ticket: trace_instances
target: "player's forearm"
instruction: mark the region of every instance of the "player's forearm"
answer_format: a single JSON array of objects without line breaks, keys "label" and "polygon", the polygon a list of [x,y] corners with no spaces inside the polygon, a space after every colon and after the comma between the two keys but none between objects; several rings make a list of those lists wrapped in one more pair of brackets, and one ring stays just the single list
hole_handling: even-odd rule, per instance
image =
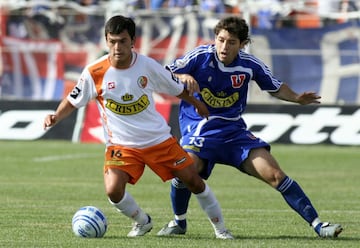
[{"label": "player's forearm", "polygon": [[181,94],[177,96],[179,98],[193,105],[194,105],[196,99],[192,96],[190,94],[188,90],[184,88],[184,89]]},{"label": "player's forearm", "polygon": [[320,102],[321,96],[317,95],[316,92],[304,92],[300,94],[295,93],[290,87],[285,84],[283,84],[280,88],[278,92],[272,93],[272,95],[282,100],[283,100],[296,103],[303,105],[312,104],[319,104]]},{"label": "player's forearm", "polygon": [[59,105],[56,111],[55,110],[56,119],[57,117],[57,122],[60,121],[65,118],[72,113],[75,108],[66,98],[62,100],[62,101]]},{"label": "player's forearm", "polygon": [[291,89],[288,85],[284,83],[284,84],[281,85],[280,89],[276,92],[271,93],[271,95],[281,100],[296,103],[298,103],[298,97],[299,95]]},{"label": "player's forearm", "polygon": [[45,117],[44,123],[43,125],[44,129],[54,126],[57,123],[68,116],[75,108],[66,98],[63,100],[62,100],[55,112],[54,114],[50,114]]},{"label": "player's forearm", "polygon": [[209,115],[209,111],[204,103],[194,97],[195,96],[190,95],[188,90],[184,89],[182,93],[181,94],[176,97],[178,97],[183,100],[193,105],[196,109],[199,115],[203,117],[208,117]]}]

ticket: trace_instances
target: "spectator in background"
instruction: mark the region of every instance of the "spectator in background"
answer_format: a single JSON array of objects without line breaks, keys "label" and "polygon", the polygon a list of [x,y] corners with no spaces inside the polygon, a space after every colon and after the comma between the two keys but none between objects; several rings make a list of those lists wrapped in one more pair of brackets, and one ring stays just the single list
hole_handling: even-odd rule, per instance
[{"label": "spectator in background", "polygon": [[182,8],[189,9],[193,8],[196,4],[194,0],[169,0],[168,3],[168,8]]},{"label": "spectator in background", "polygon": [[13,10],[9,15],[7,23],[7,35],[17,38],[24,39],[41,40],[58,39],[60,32],[64,26],[65,22],[63,18],[58,15],[57,11],[46,5],[38,5],[34,5],[34,6],[30,8],[21,8]]},{"label": "spectator in background", "polygon": [[170,8],[179,8],[190,9],[190,10],[197,7],[199,11],[215,13],[224,13],[225,11],[225,5],[223,1],[224,0],[197,0],[199,1],[193,0],[167,0],[169,1],[161,0],[154,0],[150,1],[150,8],[155,10],[161,8],[165,7]]},{"label": "spectator in background", "polygon": [[40,5],[33,8],[28,21],[24,23],[28,28],[29,36],[30,34],[31,39],[59,39],[60,33],[65,24],[65,20],[53,9],[49,7]]},{"label": "spectator in background", "polygon": [[101,40],[102,36],[101,32],[105,22],[104,16],[99,8],[99,4],[97,0],[78,0],[76,5],[68,5],[63,9],[64,17],[66,21],[66,25],[64,31],[66,36],[66,40],[80,44],[91,43],[95,44],[99,44]]},{"label": "spectator in background", "polygon": [[320,18],[318,13],[319,7],[319,0],[310,0],[304,1],[298,4],[297,1],[287,0],[281,0],[284,2],[290,2],[288,3],[294,2],[289,9],[289,14],[288,12],[285,18],[278,22],[278,25],[282,27],[286,27],[307,28],[318,28],[322,26],[321,18]]},{"label": "spectator in background", "polygon": [[82,6],[96,5],[98,4],[98,0],[77,0],[76,2],[78,3]]},{"label": "spectator in background", "polygon": [[28,33],[25,24],[24,24],[26,17],[24,13],[25,12],[25,8],[18,8],[20,9],[15,9],[11,11],[7,14],[6,27],[6,35],[14,38],[25,39],[28,35]]},{"label": "spectator in background", "polygon": [[156,10],[163,8],[166,1],[167,0],[150,0],[149,6],[151,8],[149,9]]},{"label": "spectator in background", "polygon": [[252,22],[251,21],[252,26],[257,27],[263,29],[271,29],[278,25],[278,21],[280,16],[283,15],[282,12],[282,6],[281,8],[282,1],[280,0],[256,0],[251,6],[248,2],[245,6],[248,12],[249,11],[250,11]]},{"label": "spectator in background", "polygon": [[[345,14],[343,18],[339,18],[338,21],[338,23],[343,23],[349,21],[349,19],[350,18],[346,17],[346,13],[351,12],[358,11],[358,8],[355,2],[350,0],[341,0],[339,4],[339,9],[340,13],[344,13]],[[358,17],[357,20],[355,21],[358,21]]]},{"label": "spectator in background", "polygon": [[[358,11],[358,10],[360,6],[357,5],[355,1],[343,0],[339,0],[335,2],[326,0],[318,0],[318,14],[321,18],[324,26],[330,25],[334,25],[351,21],[346,15],[346,13],[351,12]],[[340,17],[339,16],[340,13],[343,13],[344,15]],[[351,19],[354,21],[358,21],[358,19]]]},{"label": "spectator in background", "polygon": [[128,8],[129,6],[132,10],[141,9],[146,9],[147,7],[146,1],[142,0],[128,0],[127,2]]},{"label": "spectator in background", "polygon": [[225,6],[223,1],[221,0],[199,0],[199,5],[200,11],[216,13],[224,13],[225,11]]}]

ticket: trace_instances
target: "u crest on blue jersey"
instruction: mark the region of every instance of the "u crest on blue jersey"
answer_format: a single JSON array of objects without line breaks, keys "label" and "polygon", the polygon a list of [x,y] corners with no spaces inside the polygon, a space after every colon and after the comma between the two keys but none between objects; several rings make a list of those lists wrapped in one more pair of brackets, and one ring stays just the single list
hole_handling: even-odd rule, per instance
[{"label": "u crest on blue jersey", "polygon": [[231,75],[232,87],[235,88],[240,88],[244,83],[246,76],[245,74],[242,74],[238,75]]}]

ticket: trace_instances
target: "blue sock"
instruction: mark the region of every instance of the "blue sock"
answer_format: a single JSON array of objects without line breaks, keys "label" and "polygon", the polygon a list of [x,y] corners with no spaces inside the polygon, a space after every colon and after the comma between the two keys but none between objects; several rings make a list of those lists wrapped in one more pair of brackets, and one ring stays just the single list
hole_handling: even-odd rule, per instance
[{"label": "blue sock", "polygon": [[282,195],[289,206],[293,209],[304,219],[311,225],[312,221],[316,219],[318,215],[315,209],[310,201],[301,188],[295,181],[288,177],[287,177],[278,185],[277,189]]},{"label": "blue sock", "polygon": [[[187,211],[189,202],[191,195],[191,193],[186,187],[178,178],[173,178],[171,184],[171,189],[170,194],[172,205],[173,211],[175,215],[185,215]],[[176,222],[181,228],[186,229],[186,218],[182,219],[179,219],[175,220]]]}]

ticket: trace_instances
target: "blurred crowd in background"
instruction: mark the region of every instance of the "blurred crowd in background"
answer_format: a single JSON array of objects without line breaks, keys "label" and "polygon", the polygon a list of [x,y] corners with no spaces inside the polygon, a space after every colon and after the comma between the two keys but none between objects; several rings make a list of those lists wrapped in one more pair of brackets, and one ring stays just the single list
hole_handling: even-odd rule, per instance
[{"label": "blurred crowd in background", "polygon": [[[104,52],[103,28],[106,20],[112,15],[119,14],[132,17],[143,24],[139,25],[143,32],[140,36],[147,38],[144,22],[149,20],[154,23],[154,19],[158,20],[156,33],[150,34],[156,36],[151,42],[154,46],[143,47],[141,52],[153,50],[158,43],[164,42],[165,38],[160,36],[162,31],[172,32],[163,16],[169,16],[176,27],[176,20],[188,29],[186,35],[190,37],[198,35],[198,33],[191,33],[189,23],[197,19],[188,19],[205,15],[207,26],[201,29],[199,34],[203,35],[205,29],[212,29],[212,21],[221,16],[233,14],[242,16],[249,22],[251,27],[265,30],[290,28],[294,29],[316,29],[346,23],[358,23],[360,18],[360,1],[344,0],[207,0],[68,0],[0,0],[0,55],[3,50],[3,59],[0,58],[0,76],[7,72],[6,77],[0,77],[0,98],[8,94],[14,94],[22,90],[23,86],[10,90],[6,88],[19,80],[19,85],[34,85],[34,78],[39,77],[42,85],[49,84],[45,79],[53,78],[46,75],[35,75],[34,70],[26,70],[27,66],[32,64],[26,55],[26,42],[33,41],[58,41],[62,47],[57,53],[61,53],[64,64],[64,73],[60,72],[59,62],[53,64],[58,72],[56,77],[72,82],[76,79],[80,70],[86,63]],[[22,68],[16,66],[15,55],[21,54],[27,65]],[[31,50],[35,53],[41,51],[41,43],[32,45]],[[180,15],[183,20],[176,19],[175,15]],[[38,65],[39,71],[44,67]],[[49,54],[49,64],[52,60]],[[20,73],[24,74],[20,76],[14,76]],[[52,70],[47,70],[48,75]],[[19,43],[20,39],[24,43]],[[162,51],[158,53],[166,54]]]},{"label": "blurred crowd in background", "polygon": [[[92,32],[104,25],[104,12],[106,18],[114,14],[132,15],[136,12],[151,12],[153,14],[157,12],[188,12],[190,11],[209,14],[245,14],[253,26],[266,29],[286,27],[313,28],[349,21],[357,21],[360,17],[359,11],[360,7],[360,1],[348,0],[306,0],[302,1],[294,0],[120,0],[75,0],[71,1],[61,0],[44,1],[40,0],[28,0],[10,1],[0,0],[0,3],[9,15],[7,29],[7,35],[21,38],[28,36],[35,39],[33,32],[37,32],[31,28],[39,23],[48,28],[48,34],[43,33],[40,35],[47,35],[51,38],[56,38],[61,27],[72,25],[75,31],[84,29],[82,24],[91,22],[91,28],[88,32]],[[80,42],[82,37],[77,37]]]}]

